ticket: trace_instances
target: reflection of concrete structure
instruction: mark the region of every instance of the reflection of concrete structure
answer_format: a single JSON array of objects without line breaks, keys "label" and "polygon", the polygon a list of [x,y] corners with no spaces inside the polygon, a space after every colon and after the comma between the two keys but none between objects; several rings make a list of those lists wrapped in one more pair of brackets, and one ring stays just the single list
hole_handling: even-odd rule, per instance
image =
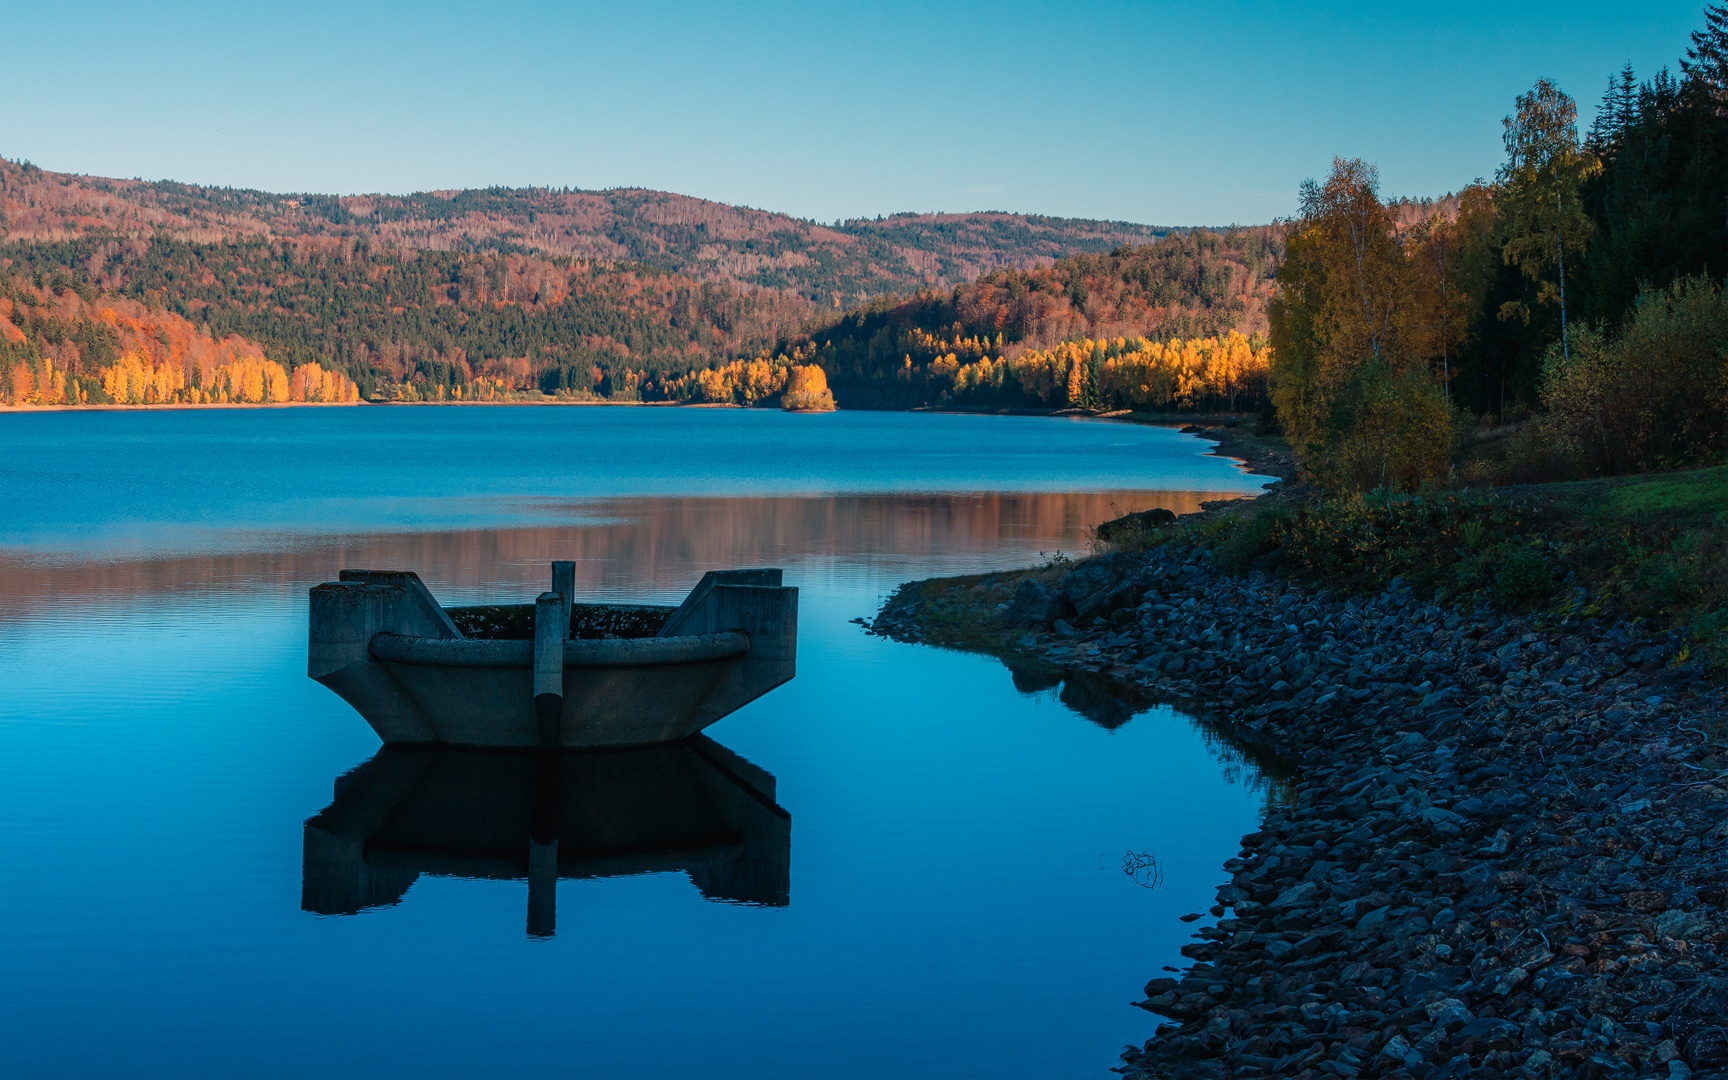
[{"label": "reflection of concrete structure", "polygon": [[708,899],[777,906],[789,903],[790,816],[775,803],[775,778],[704,736],[668,746],[580,753],[472,751],[386,747],[368,762],[338,779],[333,803],[305,823],[302,908],[321,914],[353,914],[365,908],[397,903],[421,873],[477,878],[528,879],[528,932],[551,934],[556,880],[682,870]]},{"label": "reflection of concrete structure", "polygon": [[553,563],[553,589],[531,604],[444,609],[411,571],[343,571],[340,579],[311,589],[308,673],[354,706],[387,744],[586,748],[657,744],[685,738],[793,677],[795,671],[797,590],[782,586],[779,569],[708,572],[679,608],[574,603],[574,564]]}]

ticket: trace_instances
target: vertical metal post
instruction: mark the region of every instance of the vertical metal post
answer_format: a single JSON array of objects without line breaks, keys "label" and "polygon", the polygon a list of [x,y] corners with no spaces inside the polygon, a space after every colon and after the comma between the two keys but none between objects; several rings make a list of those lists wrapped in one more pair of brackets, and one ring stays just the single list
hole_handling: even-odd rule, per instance
[{"label": "vertical metal post", "polygon": [[563,679],[563,644],[569,635],[574,592],[574,562],[557,560],[551,564],[552,590],[539,596],[536,603],[534,662],[534,700],[539,731],[540,750],[536,763],[535,796],[528,855],[529,886],[527,932],[533,937],[550,937],[554,935],[556,898],[560,804],[559,785]]},{"label": "vertical metal post", "polygon": [[555,561],[551,564],[552,578],[551,591],[559,594],[563,597],[567,611],[574,603],[574,561]]},{"label": "vertical metal post", "polygon": [[534,648],[533,689],[540,747],[550,749],[560,746],[563,687],[563,644],[568,634],[569,610],[567,599],[555,592],[541,593],[536,602]]}]

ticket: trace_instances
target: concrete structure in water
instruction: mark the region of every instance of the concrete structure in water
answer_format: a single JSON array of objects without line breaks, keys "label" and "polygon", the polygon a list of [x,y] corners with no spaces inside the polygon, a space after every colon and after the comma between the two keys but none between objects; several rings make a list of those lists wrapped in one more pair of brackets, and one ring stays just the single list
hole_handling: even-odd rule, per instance
[{"label": "concrete structure in water", "polygon": [[581,749],[659,744],[684,739],[795,676],[797,589],[782,585],[780,569],[709,571],[679,607],[573,603],[574,563],[552,563],[552,589],[530,604],[443,608],[413,572],[343,570],[338,581],[313,587],[310,597],[308,674],[353,705],[387,745]]},{"label": "concrete structure in water", "polygon": [[556,880],[683,870],[705,898],[774,906],[790,902],[790,816],[775,803],[775,777],[699,734],[677,745],[575,754],[519,753],[389,747],[337,781],[334,802],[305,823],[302,908],[323,915],[349,914],[398,902],[421,873],[485,879],[528,879],[528,934],[547,937],[554,932]]}]

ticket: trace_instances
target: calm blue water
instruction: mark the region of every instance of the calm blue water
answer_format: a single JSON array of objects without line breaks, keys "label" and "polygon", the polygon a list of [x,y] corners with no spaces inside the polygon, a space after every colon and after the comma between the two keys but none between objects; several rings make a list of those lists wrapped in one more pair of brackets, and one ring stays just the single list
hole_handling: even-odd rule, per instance
[{"label": "calm blue water", "polygon": [[[1105,1076],[1122,1044],[1149,1036],[1156,1019],[1127,1004],[1188,937],[1177,916],[1207,905],[1235,841],[1254,826],[1263,798],[1253,771],[1168,708],[1148,709],[1113,731],[1063,705],[1054,689],[1023,695],[996,661],[868,638],[852,623],[906,578],[1018,565],[1085,545],[1085,528],[1115,513],[1257,490],[1260,483],[1171,430],[1050,419],[859,413],[811,417],[719,410],[379,408],[0,415],[0,1074],[25,1077],[487,1077],[516,1071],[590,1076],[829,1077]],[[707,567],[780,564],[801,588],[799,677],[708,730],[710,737],[776,777],[775,801],[791,816],[789,904],[770,906],[705,899],[684,872],[624,873],[559,881],[555,937],[525,933],[526,881],[422,872],[397,902],[342,916],[302,910],[303,822],[330,803],[336,780],[379,750],[371,731],[342,701],[305,677],[305,590],[345,565],[415,568],[445,602],[532,598],[556,557],[573,557],[590,596],[675,601]],[[1156,853],[1163,881],[1148,889],[1122,871],[1125,851]]]}]

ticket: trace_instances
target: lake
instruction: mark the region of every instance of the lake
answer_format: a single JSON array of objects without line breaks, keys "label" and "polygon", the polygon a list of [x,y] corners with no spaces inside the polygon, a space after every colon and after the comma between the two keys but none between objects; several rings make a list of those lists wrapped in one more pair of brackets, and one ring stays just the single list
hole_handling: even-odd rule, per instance
[{"label": "lake", "polygon": [[[1122,512],[1256,493],[1263,483],[1175,430],[1078,419],[849,412],[810,416],[746,410],[448,407],[38,413],[0,415],[0,1073],[33,1077],[487,1077],[519,1071],[596,1076],[817,1077],[1106,1076],[1122,1045],[1147,1039],[1158,1019],[1129,1004],[1190,937],[1178,915],[1206,909],[1242,834],[1254,829],[1266,795],[1253,765],[1178,711],[1114,700],[1098,686],[1019,681],[996,660],[873,638],[856,625],[904,580],[1017,566],[1086,550],[1088,528]],[[335,869],[305,824],[335,799],[377,790],[397,765],[355,712],[306,676],[306,590],[346,567],[415,569],[443,603],[524,602],[548,586],[551,559],[576,560],[579,598],[677,602],[707,568],[777,565],[800,590],[798,677],[707,730],[717,748],[699,761],[658,757],[571,764],[607,812],[640,826],[690,802],[697,835],[714,810],[688,778],[721,759],[768,793],[696,847],[649,840],[630,857],[585,864],[556,882],[556,932],[529,934],[527,869],[475,851],[469,835],[509,816],[522,787],[486,761],[446,770]],[[756,877],[734,873],[738,849],[754,853]]]}]

